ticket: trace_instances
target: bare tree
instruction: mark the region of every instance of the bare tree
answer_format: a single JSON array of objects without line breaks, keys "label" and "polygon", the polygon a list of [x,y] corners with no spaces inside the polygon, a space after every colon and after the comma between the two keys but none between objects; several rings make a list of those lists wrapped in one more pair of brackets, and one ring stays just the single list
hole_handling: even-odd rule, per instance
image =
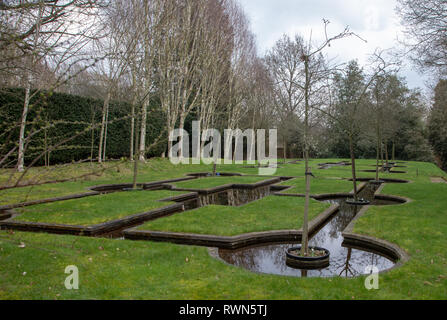
[{"label": "bare tree", "polygon": [[102,97],[104,101],[102,112],[102,116],[98,154],[98,163],[106,160],[106,152],[108,125],[110,102],[113,97],[116,97],[116,93],[126,74],[130,72],[130,63],[133,61],[129,58],[134,55],[137,48],[137,42],[138,38],[134,33],[130,38],[128,28],[129,20],[134,18],[130,11],[126,2],[120,1],[116,1],[104,10],[105,19],[104,24],[107,35],[95,42],[95,50],[100,57],[105,51],[107,53],[106,57],[98,62],[95,67],[97,79],[102,83],[101,88],[103,88]]},{"label": "bare tree", "polygon": [[[256,46],[254,36],[249,29],[248,20],[240,6],[235,1],[229,1],[227,7],[227,13],[229,17],[231,27],[233,30],[231,65],[228,76],[228,86],[226,112],[226,128],[232,130],[236,129],[240,121],[248,112],[247,103],[247,92],[249,92],[252,82],[253,69],[256,58]],[[225,138],[225,158],[228,159],[230,155],[228,153],[231,149],[230,147],[232,143],[233,136]],[[250,155],[252,158],[254,155]]]},{"label": "bare tree", "polygon": [[[29,1],[1,2],[0,8],[1,18],[1,23],[5,25],[0,34],[1,69],[2,73],[23,75],[21,81],[25,86],[25,96],[19,134],[17,167],[18,171],[23,172],[26,147],[26,127],[30,106],[30,100],[39,90],[39,86],[49,88],[56,88],[66,81],[66,76],[74,65],[79,65],[81,60],[85,61],[89,59],[83,51],[92,38],[97,37],[98,29],[92,27],[97,23],[92,13],[98,8],[104,5],[105,1],[89,1],[75,0],[62,2],[58,1]],[[36,65],[47,64],[55,75],[53,84],[44,83],[40,80]],[[84,19],[89,23],[78,23]]]},{"label": "bare tree", "polygon": [[268,64],[271,75],[274,82],[274,95],[276,103],[275,111],[279,120],[278,128],[283,141],[284,153],[284,161],[286,161],[288,140],[290,136],[291,129],[297,126],[296,120],[303,116],[303,109],[304,93],[302,89],[298,84],[303,82],[304,74],[304,68],[301,61],[304,45],[304,41],[301,36],[296,35],[292,41],[288,35],[283,35],[281,39],[277,41],[275,45],[269,52],[266,57],[266,63]]},{"label": "bare tree", "polygon": [[444,74],[447,72],[447,35],[445,31],[447,27],[447,4],[445,0],[398,0],[398,4],[397,11],[400,16],[405,27],[405,32],[406,40],[403,42],[409,50],[410,58],[422,69],[434,70]]},{"label": "bare tree", "polygon": [[319,87],[317,83],[321,82],[325,77],[331,73],[331,68],[324,64],[321,53],[327,47],[334,41],[355,35],[348,27],[338,34],[332,37],[328,37],[327,28],[330,22],[323,19],[326,38],[321,44],[317,45],[313,44],[310,40],[304,47],[301,56],[301,60],[304,64],[304,68],[305,78],[302,86],[304,93],[304,149],[305,171],[306,188],[305,195],[305,203],[303,225],[303,231],[301,253],[302,256],[309,256],[308,239],[308,216],[310,200],[310,177],[312,174],[309,165],[309,152],[310,146],[309,141],[310,115],[312,104],[312,97],[324,87],[324,85]]}]

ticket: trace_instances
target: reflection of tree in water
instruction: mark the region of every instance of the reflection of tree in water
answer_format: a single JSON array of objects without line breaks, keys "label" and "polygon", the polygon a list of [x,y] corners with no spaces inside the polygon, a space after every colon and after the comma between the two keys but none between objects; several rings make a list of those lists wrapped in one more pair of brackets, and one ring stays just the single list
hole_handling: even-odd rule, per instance
[{"label": "reflection of tree in water", "polygon": [[[361,207],[352,206],[345,203],[345,198],[341,199],[335,199],[324,201],[332,204],[336,203],[340,205],[339,213],[330,221],[311,239],[310,244],[313,246],[318,246],[327,248],[331,250],[330,267],[319,270],[302,270],[290,268],[286,264],[285,252],[295,244],[274,244],[262,246],[252,247],[234,251],[224,250],[219,250],[219,254],[221,258],[229,263],[252,271],[266,273],[294,276],[311,277],[344,276],[347,277],[353,277],[364,273],[367,266],[375,266],[380,270],[384,270],[393,266],[393,262],[384,257],[374,253],[359,250],[342,246],[343,238],[342,233],[356,215],[358,211]],[[231,192],[240,191],[235,193],[236,197],[242,201],[255,198],[269,192],[269,189],[261,188],[256,192],[250,193],[245,190],[234,190]],[[367,187],[360,194],[361,197],[370,200],[374,198],[376,187],[371,188]]]},{"label": "reflection of tree in water", "polygon": [[269,271],[283,272],[288,269],[285,263],[285,252],[290,248],[296,245],[293,244],[288,244],[284,245],[273,245],[258,247],[253,247],[246,249],[232,251],[230,250],[219,250],[219,254],[221,258],[231,264],[242,267],[252,271],[269,273]]},{"label": "reflection of tree in water", "polygon": [[319,246],[323,246],[329,240],[336,241],[341,239],[343,230],[348,226],[357,213],[358,209],[354,206],[348,205],[345,203],[345,199],[341,200],[337,200],[337,202],[340,206],[339,211],[335,217],[331,219],[326,226],[325,226],[312,237],[311,241],[313,245]]},{"label": "reflection of tree in water", "polygon": [[345,247],[335,252],[331,257],[330,266],[324,269],[318,270],[301,270],[288,267],[285,262],[285,252],[290,248],[296,246],[295,244],[277,244],[264,246],[254,247],[246,249],[232,251],[230,250],[219,250],[219,256],[228,263],[256,272],[294,276],[320,277],[337,276],[354,277],[363,274],[367,266],[374,265],[380,270],[384,270],[393,266],[393,262],[377,254],[373,253]]},{"label": "reflection of tree in water", "polygon": [[200,195],[200,207],[210,205],[240,206],[263,198],[270,195],[270,186],[261,187],[252,189],[231,189],[221,192],[205,195]]},{"label": "reflection of tree in water", "polygon": [[350,248],[349,247],[347,256],[346,261],[340,273],[339,272],[339,276],[343,276],[343,273],[345,273],[345,277],[349,277],[349,273],[351,276],[355,276],[354,272],[355,272],[355,270],[353,271],[350,263],[352,255],[352,249]]}]

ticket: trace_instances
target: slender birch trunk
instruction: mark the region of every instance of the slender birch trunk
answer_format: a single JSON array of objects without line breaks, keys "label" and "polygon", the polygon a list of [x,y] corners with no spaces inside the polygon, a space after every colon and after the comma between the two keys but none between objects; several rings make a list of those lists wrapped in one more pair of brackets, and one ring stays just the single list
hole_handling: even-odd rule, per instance
[{"label": "slender birch trunk", "polygon": [[19,137],[18,161],[17,166],[17,170],[20,172],[24,172],[25,142],[25,135],[26,123],[29,109],[30,95],[31,82],[29,72],[28,70],[27,79],[26,83],[27,81],[25,92],[25,98],[21,121]]},{"label": "slender birch trunk", "polygon": [[106,111],[105,132],[104,135],[103,155],[103,161],[106,161],[106,152],[107,142],[108,132],[109,114],[109,110],[110,102],[107,106]]},{"label": "slender birch trunk", "polygon": [[[133,189],[136,190],[137,188],[138,167],[138,164],[140,156],[140,150],[139,148],[135,148],[134,162],[133,173]],[[135,145],[138,146],[139,140],[139,136],[137,133],[135,136]],[[138,132],[140,125],[139,117],[137,117],[137,132]]]},{"label": "slender birch trunk", "polygon": [[134,157],[134,145],[135,127],[135,105],[136,104],[132,103],[131,110],[131,123],[130,142],[130,159],[132,162],[135,158]]},{"label": "slender birch trunk", "polygon": [[26,81],[25,98],[21,121],[19,137],[18,158],[17,167],[17,171],[24,172],[25,144],[25,137],[26,123],[29,110],[29,106],[31,93],[32,78],[30,69],[34,67],[36,55],[36,50],[40,34],[41,21],[43,12],[42,0],[39,0],[39,11],[36,24],[36,30],[34,36],[34,47],[31,58],[28,58],[29,65],[27,66],[28,70],[26,70]]},{"label": "slender birch trunk", "polygon": [[103,155],[103,147],[105,130],[106,122],[106,116],[107,110],[109,106],[109,102],[111,97],[111,93],[109,91],[104,102],[102,113],[102,121],[100,134],[100,138],[98,154],[98,162],[101,163],[103,162],[102,153]]},{"label": "slender birch trunk", "polygon": [[93,163],[94,150],[94,146],[95,130],[94,131],[95,123],[95,114],[92,110],[91,128],[92,126],[91,135],[91,147],[90,162]]}]

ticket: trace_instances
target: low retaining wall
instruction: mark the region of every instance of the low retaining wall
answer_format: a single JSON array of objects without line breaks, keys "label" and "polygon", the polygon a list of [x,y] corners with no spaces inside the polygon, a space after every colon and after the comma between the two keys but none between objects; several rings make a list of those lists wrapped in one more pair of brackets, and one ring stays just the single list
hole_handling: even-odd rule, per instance
[{"label": "low retaining wall", "polygon": [[184,207],[183,203],[177,203],[161,208],[156,209],[146,212],[132,215],[119,219],[103,223],[90,226],[70,225],[46,223],[42,223],[18,221],[13,221],[10,219],[4,221],[0,221],[0,229],[5,230],[14,230],[32,232],[43,232],[55,234],[80,235],[85,236],[97,236],[119,230],[128,228],[141,223],[152,220],[175,213],[183,211]]},{"label": "low retaining wall", "polygon": [[281,178],[279,177],[274,178],[262,181],[252,184],[228,184],[207,189],[183,188],[178,188],[173,186],[169,184],[163,184],[164,187],[169,189],[173,191],[187,191],[196,192],[202,195],[207,195],[222,192],[231,189],[247,189],[251,190],[262,187],[274,184],[281,182]]},{"label": "low retaining wall", "polygon": [[[392,243],[375,237],[358,234],[353,232],[354,227],[356,222],[366,213],[370,206],[366,206],[359,211],[359,212],[356,216],[346,228],[342,234],[344,238],[343,245],[357,249],[360,249],[368,251],[377,252],[383,255],[396,263],[392,268],[381,272],[385,272],[401,266],[409,260],[409,255],[402,249],[398,246]],[[381,195],[384,185],[381,185],[375,194],[376,198],[388,199],[393,198],[394,200],[399,199],[405,203],[411,202],[411,199],[393,196]]]},{"label": "low retaining wall", "polygon": [[5,210],[9,210],[24,207],[35,205],[48,203],[76,199],[98,195],[101,193],[95,191],[91,191],[93,192],[89,192],[80,194],[74,194],[66,196],[44,199],[31,201],[17,204],[7,205],[0,206],[0,212]]}]

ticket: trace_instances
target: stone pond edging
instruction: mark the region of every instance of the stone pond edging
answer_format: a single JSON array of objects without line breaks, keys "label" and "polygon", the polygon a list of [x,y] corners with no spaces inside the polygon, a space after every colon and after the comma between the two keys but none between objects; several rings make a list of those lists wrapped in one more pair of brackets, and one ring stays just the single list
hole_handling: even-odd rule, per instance
[{"label": "stone pond edging", "polygon": [[128,228],[134,225],[183,211],[184,207],[184,203],[177,203],[168,206],[128,216],[103,223],[97,224],[90,226],[70,225],[46,223],[32,222],[12,221],[14,214],[8,219],[0,222],[0,229],[5,230],[13,230],[33,232],[43,232],[57,234],[89,236],[97,236],[101,235],[125,228]]},{"label": "stone pond edging", "polygon": [[[371,236],[354,233],[354,228],[356,223],[368,210],[371,206],[364,206],[345,229],[342,234],[344,238],[344,244],[348,245],[353,248],[359,248],[363,250],[369,250],[373,252],[378,252],[391,259],[395,263],[391,268],[381,271],[381,273],[386,272],[399,267],[406,263],[410,258],[408,253],[397,245],[393,243]],[[390,196],[381,194],[385,185],[383,183],[375,193],[375,197],[382,199],[390,199],[390,198],[403,200],[403,204],[405,204],[413,201],[411,199],[404,197]]]}]

